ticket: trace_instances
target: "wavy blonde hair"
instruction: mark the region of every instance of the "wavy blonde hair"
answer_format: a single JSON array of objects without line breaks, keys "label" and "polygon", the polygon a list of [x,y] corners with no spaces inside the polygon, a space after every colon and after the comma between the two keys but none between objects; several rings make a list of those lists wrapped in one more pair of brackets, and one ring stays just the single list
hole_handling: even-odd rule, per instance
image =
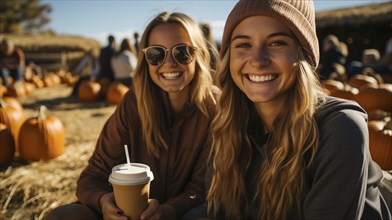
[{"label": "wavy blonde hair", "polygon": [[[160,150],[168,150],[168,143],[164,140],[167,135],[168,129],[164,119],[163,110],[162,112],[163,103],[162,99],[165,94],[152,80],[149,73],[147,60],[145,60],[143,51],[138,53],[138,63],[135,71],[135,75],[133,81],[133,85],[137,101],[137,108],[141,122],[143,139],[149,152],[159,159]],[[187,31],[193,45],[197,47],[195,55],[195,75],[190,84],[190,102],[195,103],[198,108],[206,115],[208,115],[207,109],[203,102],[206,97],[211,95],[212,78],[211,73],[212,71],[209,66],[210,56],[207,46],[201,31],[196,23],[188,16],[182,13],[174,12],[176,13],[162,12],[151,21],[146,28],[142,36],[140,44],[141,49],[149,46],[148,40],[151,32],[154,28],[160,25],[170,23],[175,23],[180,25]]]},{"label": "wavy blonde hair", "polygon": [[[298,208],[299,214],[301,210],[301,194],[304,183],[304,170],[311,163],[318,148],[318,129],[314,115],[323,94],[314,67],[310,66],[311,62],[309,56],[305,57],[307,53],[301,49],[298,56],[299,62],[295,85],[288,94],[286,108],[282,109],[273,124],[272,132],[267,144],[266,157],[260,166],[257,186],[254,198],[247,198],[245,187],[245,174],[249,166],[253,153],[248,133],[244,133],[257,115],[252,103],[246,96],[235,84],[231,77],[229,67],[229,48],[223,57],[216,73],[218,86],[223,90],[219,103],[219,109],[216,117],[212,125],[212,130],[214,141],[213,151],[211,155],[213,162],[213,177],[207,198],[208,202],[208,209],[211,214],[217,215],[218,211],[223,208],[225,216],[234,219],[242,219],[249,208],[248,201],[255,201],[262,206],[258,211],[259,219],[286,219],[293,208]],[[310,159],[305,161],[304,157],[309,151]]]}]

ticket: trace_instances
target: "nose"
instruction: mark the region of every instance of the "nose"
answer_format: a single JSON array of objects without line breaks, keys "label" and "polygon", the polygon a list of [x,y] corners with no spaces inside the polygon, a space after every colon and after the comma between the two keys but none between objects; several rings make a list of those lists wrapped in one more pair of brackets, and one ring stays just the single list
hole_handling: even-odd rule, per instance
[{"label": "nose", "polygon": [[251,65],[257,68],[258,67],[264,66],[269,64],[270,63],[270,59],[268,51],[263,47],[258,47],[254,48],[250,62]]},{"label": "nose", "polygon": [[173,66],[177,65],[177,63],[173,57],[172,52],[171,54],[171,49],[169,52],[168,50],[167,56],[164,62],[164,64],[169,64],[167,65]]}]

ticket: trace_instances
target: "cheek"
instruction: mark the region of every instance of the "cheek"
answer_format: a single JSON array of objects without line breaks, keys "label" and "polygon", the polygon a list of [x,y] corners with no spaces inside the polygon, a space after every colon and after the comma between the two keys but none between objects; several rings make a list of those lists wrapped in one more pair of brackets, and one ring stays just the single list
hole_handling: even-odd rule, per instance
[{"label": "cheek", "polygon": [[156,81],[158,77],[157,73],[157,69],[154,67],[150,67],[152,66],[148,65],[148,70],[150,77],[154,82]]}]

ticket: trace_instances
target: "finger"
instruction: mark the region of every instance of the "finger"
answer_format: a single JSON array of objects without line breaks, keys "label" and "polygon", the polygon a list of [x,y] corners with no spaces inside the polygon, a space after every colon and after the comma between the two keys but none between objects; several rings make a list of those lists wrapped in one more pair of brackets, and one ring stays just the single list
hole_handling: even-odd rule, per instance
[{"label": "finger", "polygon": [[140,218],[141,220],[150,219],[156,211],[158,209],[159,203],[156,199],[150,199],[148,205],[147,209],[142,213]]},{"label": "finger", "polygon": [[115,195],[111,194],[109,196],[108,194],[104,201],[103,199],[102,209],[103,215],[105,220],[107,219],[111,219],[115,220],[119,219],[127,219],[122,210],[117,207],[115,203],[114,196]]}]

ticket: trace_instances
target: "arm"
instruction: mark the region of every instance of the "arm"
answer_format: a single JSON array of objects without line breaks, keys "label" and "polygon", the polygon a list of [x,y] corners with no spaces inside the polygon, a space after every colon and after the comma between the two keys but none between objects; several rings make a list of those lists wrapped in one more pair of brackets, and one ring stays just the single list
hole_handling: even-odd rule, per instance
[{"label": "arm", "polygon": [[365,196],[369,162],[368,158],[368,136],[367,123],[364,114],[357,111],[347,110],[335,112],[323,120],[319,128],[320,136],[320,142],[318,152],[310,169],[312,179],[308,181],[311,186],[305,199],[304,208],[305,219],[359,219],[362,214],[365,202]]},{"label": "arm", "polygon": [[205,180],[207,161],[209,155],[211,142],[207,141],[204,146],[200,151],[196,161],[194,165],[188,181],[185,186],[182,192],[176,196],[169,199],[164,203],[160,204],[155,200],[153,199],[150,201],[148,209],[142,214],[142,219],[148,219],[157,217],[159,219],[178,219],[191,209],[196,207],[202,204],[205,200],[207,189],[205,185]]},{"label": "arm", "polygon": [[114,113],[108,120],[104,126],[98,139],[95,151],[89,161],[88,165],[82,173],[77,184],[77,196],[79,201],[101,213],[101,208],[99,202],[101,197],[105,194],[112,192],[112,188],[109,184],[108,179],[113,166],[125,162],[124,144],[129,144],[129,128],[128,124],[129,120],[129,115],[132,111],[129,106],[133,104],[129,102],[130,97],[129,92]]},{"label": "arm", "polygon": [[21,50],[23,49],[17,48],[16,51],[18,58],[18,63],[17,65],[23,68],[25,67],[25,59],[24,52]]}]

